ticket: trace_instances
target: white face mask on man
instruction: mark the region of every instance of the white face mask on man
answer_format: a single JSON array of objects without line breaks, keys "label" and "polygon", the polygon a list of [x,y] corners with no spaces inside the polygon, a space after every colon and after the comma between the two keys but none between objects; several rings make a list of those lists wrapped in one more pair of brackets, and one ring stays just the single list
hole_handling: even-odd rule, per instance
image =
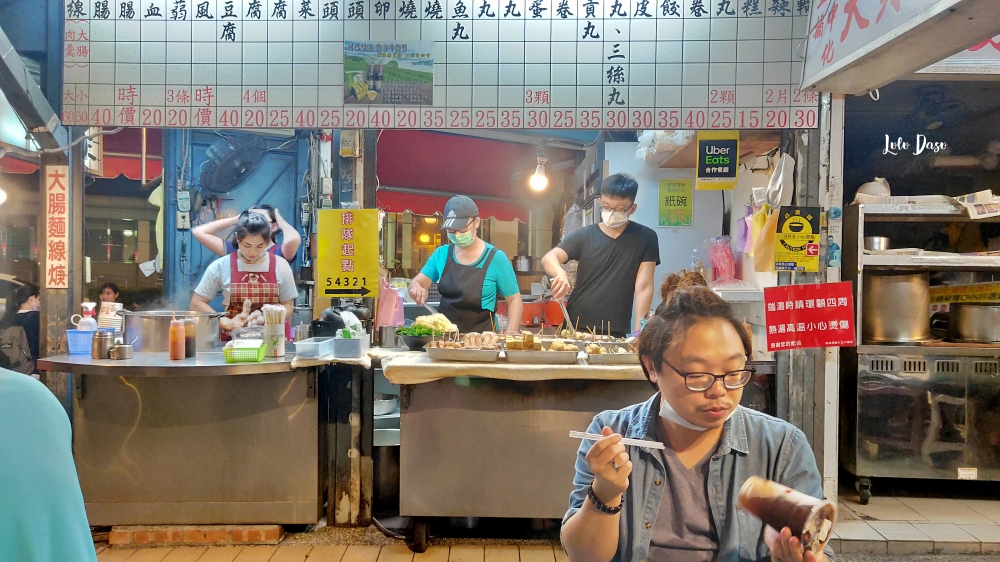
[{"label": "white face mask on man", "polygon": [[602,222],[610,228],[618,228],[624,225],[628,222],[630,214],[629,212],[618,211],[614,210],[602,210],[601,212]]},{"label": "white face mask on man", "polygon": [[[659,415],[665,419],[674,423],[680,426],[691,430],[704,432],[710,429],[693,424],[684,419],[669,403],[666,398],[661,392],[660,400],[661,401]],[[735,407],[727,417],[725,422],[737,412]]]}]

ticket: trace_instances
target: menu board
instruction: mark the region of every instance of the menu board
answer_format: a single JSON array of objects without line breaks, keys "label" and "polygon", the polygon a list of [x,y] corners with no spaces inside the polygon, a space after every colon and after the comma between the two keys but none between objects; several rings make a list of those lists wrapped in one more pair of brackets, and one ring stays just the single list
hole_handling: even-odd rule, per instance
[{"label": "menu board", "polygon": [[226,128],[601,129],[719,129],[816,128],[818,121],[818,93],[798,90],[802,61],[796,50],[808,31],[810,0],[79,0],[65,0],[63,123],[70,125]]}]

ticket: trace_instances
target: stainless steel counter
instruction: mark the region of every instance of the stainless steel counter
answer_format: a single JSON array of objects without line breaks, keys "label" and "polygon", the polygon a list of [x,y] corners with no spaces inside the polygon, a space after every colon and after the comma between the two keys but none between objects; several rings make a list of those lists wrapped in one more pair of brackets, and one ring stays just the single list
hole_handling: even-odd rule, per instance
[{"label": "stainless steel counter", "polygon": [[320,518],[323,503],[319,451],[319,417],[315,369],[291,370],[292,355],[250,364],[226,364],[222,353],[206,353],[184,361],[168,361],[166,353],[138,353],[132,361],[94,361],[88,356],[57,356],[39,360],[40,369],[73,373],[73,449],[89,519],[92,525],[176,524],[314,523]]},{"label": "stainless steel counter", "polygon": [[45,371],[92,375],[137,376],[149,377],[168,376],[219,376],[246,375],[285,372],[290,372],[294,353],[288,353],[284,358],[266,359],[260,363],[226,363],[223,353],[219,352],[199,352],[196,357],[183,360],[170,360],[167,352],[139,352],[130,360],[96,360],[87,355],[61,355],[39,359],[39,369]]}]

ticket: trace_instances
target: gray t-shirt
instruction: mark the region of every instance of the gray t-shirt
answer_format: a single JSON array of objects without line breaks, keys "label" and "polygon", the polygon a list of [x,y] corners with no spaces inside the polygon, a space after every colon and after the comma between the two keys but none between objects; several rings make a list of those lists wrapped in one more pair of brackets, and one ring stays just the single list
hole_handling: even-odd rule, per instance
[{"label": "gray t-shirt", "polygon": [[[709,505],[707,482],[710,463],[714,451],[688,470],[669,446],[662,453],[665,469],[664,490],[652,531],[648,557],[648,562],[712,562],[718,550],[719,542]],[[664,443],[668,443],[661,427],[657,424],[657,436]]]}]

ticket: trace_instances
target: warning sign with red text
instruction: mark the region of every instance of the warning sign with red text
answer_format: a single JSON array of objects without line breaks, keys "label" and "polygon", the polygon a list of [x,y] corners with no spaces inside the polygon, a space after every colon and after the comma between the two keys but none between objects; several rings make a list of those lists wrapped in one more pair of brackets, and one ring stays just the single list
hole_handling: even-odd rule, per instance
[{"label": "warning sign with red text", "polygon": [[765,311],[765,320],[767,335],[767,348],[770,352],[794,349],[822,347],[851,347],[856,345],[853,296],[852,284],[848,282],[784,286],[764,289]]},{"label": "warning sign with red text", "polygon": [[46,229],[44,258],[44,286],[48,289],[65,289],[69,287],[68,233],[69,227],[68,166],[45,166],[45,229]]}]

